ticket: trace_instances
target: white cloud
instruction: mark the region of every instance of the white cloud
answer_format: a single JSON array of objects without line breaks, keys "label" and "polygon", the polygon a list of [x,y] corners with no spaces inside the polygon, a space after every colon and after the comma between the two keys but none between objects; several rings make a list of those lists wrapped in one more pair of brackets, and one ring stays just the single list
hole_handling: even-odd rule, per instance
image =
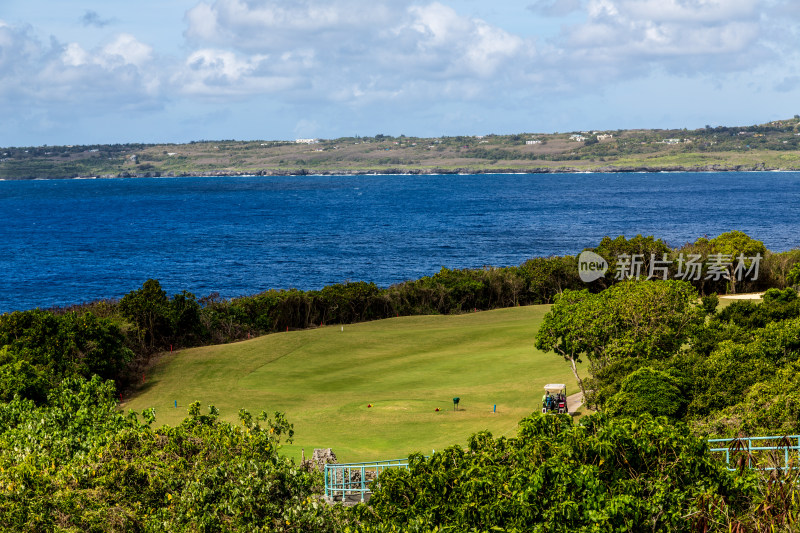
[{"label": "white cloud", "polygon": [[[527,91],[542,94],[558,91],[579,92],[586,83],[614,82],[663,70],[692,76],[715,72],[741,71],[770,59],[775,52],[765,40],[765,8],[767,0],[537,0],[521,12],[566,17],[560,37],[548,43],[536,43],[474,17],[463,15],[451,3],[399,0],[378,3],[366,0],[220,0],[200,2],[186,14],[188,43],[205,54],[234,54],[223,62],[210,63],[199,76],[197,68],[174,79],[187,80],[189,92],[197,94],[232,93],[223,69],[240,65],[238,96],[253,90],[275,91],[292,86],[291,100],[347,102],[354,105],[386,99],[396,102],[426,100],[437,95],[467,99],[506,96],[519,92],[521,84],[528,84]],[[583,20],[576,23],[576,13],[583,13]]]},{"label": "white cloud", "polygon": [[111,42],[102,49],[99,61],[107,67],[111,67],[117,65],[133,65],[140,68],[145,66],[153,60],[153,49],[149,46],[138,41],[133,35],[127,34],[120,34]]},{"label": "white cloud", "polygon": [[152,49],[129,34],[119,34],[103,46],[88,51],[76,43],[61,44],[53,38],[45,45],[35,36],[30,28],[2,24],[0,28],[0,94],[19,109],[35,110],[47,120],[47,114],[62,114],[70,112],[101,113],[110,106],[135,108],[154,104],[159,95],[160,79]]},{"label": "white cloud", "polygon": [[472,74],[484,77],[492,75],[505,61],[522,55],[525,51],[525,41],[483,21],[460,16],[455,10],[438,2],[425,6],[413,6],[408,9],[409,21],[396,30],[399,34],[407,29],[417,33],[412,37],[416,44],[416,50],[411,52],[406,58],[406,63],[414,61],[420,55],[433,55],[438,63],[454,74]]},{"label": "white cloud", "polygon": [[334,45],[342,40],[352,45],[375,29],[387,26],[410,2],[399,0],[387,2],[374,2],[363,0],[334,0],[327,2],[316,0],[217,0],[212,3],[202,2],[187,12],[186,19],[188,26],[185,34],[189,41],[235,47],[245,50],[272,51],[300,46],[305,42],[327,42]]},{"label": "white cloud", "polygon": [[12,78],[19,70],[25,70],[28,64],[37,56],[43,53],[41,45],[30,34],[32,29],[28,27],[19,27],[11,26],[0,19],[0,80]]},{"label": "white cloud", "polygon": [[299,80],[290,76],[276,74],[269,56],[261,55],[242,57],[232,52],[212,49],[203,49],[194,52],[188,57],[183,69],[172,79],[172,83],[185,95],[212,97],[248,96],[255,94],[271,93],[286,90],[298,84]]},{"label": "white cloud", "polygon": [[747,21],[758,20],[759,0],[623,0],[618,2],[621,12],[629,15],[631,19],[649,20],[655,23],[668,22],[681,22],[689,24],[711,24],[726,23],[734,20]]},{"label": "white cloud", "polygon": [[[386,98],[423,98],[436,91],[429,85],[461,80],[461,94],[466,97],[478,96],[475,85],[463,81],[475,77],[488,80],[515,59],[519,67],[531,57],[531,46],[522,39],[484,21],[461,15],[452,8],[437,2],[419,5],[403,0],[380,3],[364,0],[321,1],[317,0],[291,1],[286,0],[268,1],[218,0],[213,3],[202,2],[187,13],[187,40],[208,53],[236,53],[225,64],[265,54],[275,58],[263,63],[261,69],[245,69],[240,77],[252,88],[272,85],[265,80],[279,73],[282,79],[293,78],[305,80],[295,97],[354,103]],[[192,92],[213,92],[213,87],[201,88],[204,79],[213,80],[217,77],[198,77],[185,74],[182,79],[192,78]],[[448,86],[438,91],[459,92],[458,86]]]},{"label": "white cloud", "polygon": [[91,59],[88,53],[77,43],[69,43],[65,48],[62,57],[63,63],[67,66],[74,67],[78,67],[89,63]]},{"label": "white cloud", "polygon": [[[710,61],[719,62],[719,56],[738,54],[759,44],[762,31],[758,9],[760,0],[589,0],[586,8],[587,20],[583,23],[569,27],[565,30],[561,43],[566,52],[578,58],[585,58],[606,63],[614,63],[623,68],[628,61],[656,61],[668,59],[690,59],[689,68],[695,68],[698,60],[706,63]],[[732,61],[729,68],[737,68],[741,63]],[[716,63],[715,70],[726,66]],[[754,60],[761,57],[753,53]]]},{"label": "white cloud", "polygon": [[90,53],[76,43],[67,43],[62,55],[63,65],[71,67],[78,67],[86,65],[96,65],[108,69],[129,65],[139,68],[145,67],[153,61],[153,49],[149,46],[140,42],[133,36],[129,34],[119,34],[110,42],[104,46]]}]

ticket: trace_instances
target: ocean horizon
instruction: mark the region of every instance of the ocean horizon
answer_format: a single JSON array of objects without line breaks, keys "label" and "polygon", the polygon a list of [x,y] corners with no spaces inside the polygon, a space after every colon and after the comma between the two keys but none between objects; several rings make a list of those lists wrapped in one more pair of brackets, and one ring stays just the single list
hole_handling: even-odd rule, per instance
[{"label": "ocean horizon", "polygon": [[800,246],[800,221],[791,208],[800,201],[800,172],[758,172],[690,173],[683,172],[623,173],[414,175],[342,175],[64,179],[19,181],[5,180],[0,185],[0,312],[69,305],[122,296],[150,278],[159,279],[169,295],[186,289],[201,297],[213,293],[228,298],[284,288],[314,289],[347,281],[371,281],[382,287],[432,274],[440,269],[517,265],[532,257],[576,254],[599,243],[603,236],[655,235],[673,246],[733,230],[742,230],[777,252]]}]

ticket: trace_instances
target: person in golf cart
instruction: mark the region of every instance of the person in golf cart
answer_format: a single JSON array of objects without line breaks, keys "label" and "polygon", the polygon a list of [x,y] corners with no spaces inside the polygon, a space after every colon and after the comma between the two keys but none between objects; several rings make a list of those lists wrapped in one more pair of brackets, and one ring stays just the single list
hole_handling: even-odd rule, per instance
[{"label": "person in golf cart", "polygon": [[543,397],[542,408],[543,413],[555,412],[560,413],[568,413],[568,409],[566,397],[566,388],[564,384],[548,384],[544,387],[546,392]]}]

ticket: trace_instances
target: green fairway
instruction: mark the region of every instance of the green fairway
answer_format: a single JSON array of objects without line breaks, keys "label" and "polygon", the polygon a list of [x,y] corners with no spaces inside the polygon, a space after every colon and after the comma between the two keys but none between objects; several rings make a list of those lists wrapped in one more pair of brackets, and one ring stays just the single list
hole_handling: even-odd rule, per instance
[{"label": "green fairway", "polygon": [[[219,407],[223,419],[235,421],[240,407],[253,413],[283,411],[295,428],[295,442],[283,451],[298,458],[302,447],[309,456],[313,448],[331,447],[342,462],[403,457],[414,450],[426,453],[455,444],[463,444],[472,433],[487,429],[496,434],[512,434],[519,420],[540,408],[543,385],[548,382],[566,382],[569,394],[578,390],[568,364],[552,353],[545,355],[534,348],[534,336],[549,306],[530,306],[461,315],[406,317],[356,324],[274,334],[238,343],[185,350],[164,357],[149,374],[142,390],[122,405],[136,411],[155,406],[158,424],[175,424],[185,417],[188,404],[199,399],[205,412],[209,403]],[[453,411],[452,397],[462,398],[457,412]]]}]

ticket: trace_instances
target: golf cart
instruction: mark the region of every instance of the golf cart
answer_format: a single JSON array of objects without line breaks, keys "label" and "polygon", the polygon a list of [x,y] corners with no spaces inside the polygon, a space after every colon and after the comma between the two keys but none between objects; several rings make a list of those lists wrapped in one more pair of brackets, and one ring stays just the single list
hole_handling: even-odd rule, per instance
[{"label": "golf cart", "polygon": [[553,412],[558,413],[568,413],[566,386],[563,384],[547,384],[544,388],[546,392],[542,400],[542,413],[549,413]]}]

